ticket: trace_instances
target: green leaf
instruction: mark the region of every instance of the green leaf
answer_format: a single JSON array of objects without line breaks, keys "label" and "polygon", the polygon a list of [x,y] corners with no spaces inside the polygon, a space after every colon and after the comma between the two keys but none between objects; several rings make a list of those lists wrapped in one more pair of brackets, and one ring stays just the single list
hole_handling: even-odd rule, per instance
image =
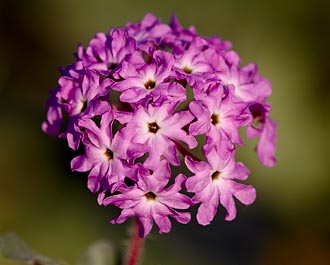
[{"label": "green leaf", "polygon": [[77,264],[78,265],[116,265],[120,264],[119,254],[117,249],[116,249],[112,243],[106,240],[99,240],[92,244],[82,256],[79,260]]},{"label": "green leaf", "polygon": [[55,261],[41,255],[40,255],[32,250],[19,236],[14,233],[6,233],[0,237],[0,251],[3,257],[9,259],[14,260],[20,262],[24,264],[35,265],[68,265],[63,261]]},{"label": "green leaf", "polygon": [[4,258],[12,259],[18,261],[29,261],[33,259],[36,255],[37,254],[28,247],[27,245],[19,236],[13,233],[6,233],[0,237],[0,250]]}]

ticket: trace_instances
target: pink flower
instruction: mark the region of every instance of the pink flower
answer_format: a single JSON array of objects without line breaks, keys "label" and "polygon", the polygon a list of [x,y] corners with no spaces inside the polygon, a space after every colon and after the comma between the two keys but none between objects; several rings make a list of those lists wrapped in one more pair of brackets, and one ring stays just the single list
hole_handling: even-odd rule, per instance
[{"label": "pink flower", "polygon": [[174,184],[166,188],[171,175],[169,166],[166,160],[162,160],[157,168],[151,175],[150,171],[141,166],[137,171],[138,181],[134,186],[130,187],[122,186],[119,190],[121,194],[111,196],[104,199],[103,203],[105,206],[112,204],[122,209],[120,216],[110,222],[115,223],[122,223],[130,217],[136,217],[140,225],[139,235],[144,238],[151,230],[153,225],[153,221],[156,223],[159,229],[159,233],[168,233],[171,229],[171,222],[169,218],[170,216],[180,223],[187,224],[190,220],[190,213],[177,211],[176,209],[188,209],[192,204],[190,198],[183,194],[179,193],[186,178],[183,174],[179,174],[175,179]]},{"label": "pink flower", "polygon": [[224,60],[218,66],[217,72],[217,76],[221,81],[222,84],[226,86],[232,86],[234,99],[237,101],[250,102],[258,100],[262,100],[266,98],[270,95],[271,91],[271,87],[270,82],[266,79],[261,77],[258,73],[258,68],[255,63],[251,63],[243,67],[239,67],[240,61],[239,55],[232,51],[228,51],[224,56]]},{"label": "pink flower", "polygon": [[185,161],[189,170],[195,175],[187,179],[186,185],[189,192],[196,193],[192,199],[194,203],[201,203],[198,209],[197,220],[201,225],[208,225],[215,217],[219,203],[226,209],[226,215],[225,220],[230,221],[236,217],[236,207],[233,197],[234,197],[244,204],[248,205],[254,202],[256,195],[255,189],[250,185],[247,186],[233,181],[236,179],[241,181],[246,180],[250,172],[241,162],[235,162],[233,152],[229,159],[225,160],[222,159],[216,149],[212,149],[206,156],[208,162],[202,161],[198,162],[193,160],[189,157],[186,157]]},{"label": "pink flower", "polygon": [[275,155],[277,139],[277,123],[270,119],[269,114],[271,106],[265,103],[263,104],[255,103],[257,104],[252,104],[249,108],[253,117],[253,124],[247,128],[246,135],[249,138],[261,137],[260,138],[256,149],[259,159],[263,165],[267,167],[271,167],[275,165],[276,161]]},{"label": "pink flower", "polygon": [[114,71],[123,60],[131,55],[136,49],[136,42],[134,38],[128,37],[127,31],[120,29],[112,29],[109,34],[101,33],[96,33],[95,38],[90,41],[89,45],[86,50],[81,46],[79,46],[77,54],[78,60],[81,61],[86,68],[99,70],[102,74],[107,75]]},{"label": "pink flower", "polygon": [[[124,180],[130,167],[127,160],[127,153],[129,149],[133,147],[130,142],[124,140],[119,132],[113,136],[112,127],[116,115],[109,105],[99,104],[98,107],[98,112],[94,112],[94,117],[87,116],[77,121],[77,126],[83,133],[83,143],[85,151],[84,154],[76,157],[71,162],[71,169],[82,172],[90,171],[88,178],[88,188],[94,193],[107,188],[114,190],[119,183]],[[133,160],[140,155],[136,151],[134,157],[131,152],[130,160]]]},{"label": "pink flower", "polygon": [[192,101],[189,105],[189,108],[196,118],[196,121],[190,125],[189,130],[190,134],[195,135],[206,134],[206,142],[202,149],[206,152],[208,152],[214,147],[215,147],[223,151],[222,153],[227,153],[227,150],[233,150],[233,144],[243,144],[238,132],[238,128],[249,124],[251,118],[247,111],[247,105],[240,102],[234,102],[232,99],[231,91],[229,91],[225,94],[223,86],[218,82],[215,81],[208,84],[206,83],[203,87],[206,91],[196,91],[195,95],[196,101]]},{"label": "pink flower", "polygon": [[180,50],[175,53],[175,67],[179,79],[187,78],[189,84],[193,85],[197,76],[198,77],[201,75],[210,75],[212,72],[210,61],[207,60],[207,54],[210,50],[205,50],[208,44],[207,41],[199,37],[195,37],[189,45],[187,49]]},{"label": "pink flower", "polygon": [[174,73],[172,70],[174,62],[173,55],[167,52],[161,51],[155,51],[152,55],[151,63],[146,64],[142,67],[137,67],[132,64],[124,62],[122,68],[119,73],[120,77],[124,79],[124,80],[114,84],[113,88],[116,90],[121,92],[120,99],[121,101],[131,103],[139,103],[144,99],[148,100],[153,98],[155,100],[161,96],[170,98],[173,98],[173,102],[180,102],[186,100],[185,90],[178,82],[169,82]]},{"label": "pink flower", "polygon": [[[238,145],[244,145],[239,133],[242,127],[246,127],[246,138],[259,138],[256,150],[260,162],[268,168],[276,164],[277,125],[270,117],[271,105],[267,102],[271,92],[271,83],[259,74],[256,63],[241,65],[241,60],[229,41],[223,41],[218,37],[204,37],[199,35],[193,26],[184,29],[174,15],[169,24],[164,23],[148,12],[139,23],[128,23],[125,27],[112,29],[107,33],[97,33],[86,48],[79,46],[73,63],[62,70],[56,89],[52,90],[46,104],[46,118],[41,127],[47,134],[66,140],[69,147],[77,151],[78,147],[84,152],[76,156],[71,162],[71,169],[88,173],[87,187],[97,196],[99,205],[115,205],[123,210],[111,223],[121,223],[131,217],[136,217],[140,225],[140,236],[147,236],[155,221],[161,234],[171,230],[170,217],[182,223],[190,222],[190,212],[180,212],[195,204],[199,206],[196,220],[203,225],[209,224],[215,217],[220,203],[226,210],[226,220],[233,220],[236,215],[234,197],[247,206],[255,200],[256,192],[252,186],[240,184],[250,173],[243,163],[235,161],[235,153]],[[194,174],[187,179],[182,173],[174,174],[172,170],[184,172],[187,168]],[[180,192],[190,191],[190,195],[184,195]]]},{"label": "pink flower", "polygon": [[159,165],[161,156],[164,156],[171,164],[179,166],[180,162],[177,156],[177,150],[174,141],[181,141],[187,144],[191,149],[197,146],[197,140],[192,136],[187,134],[182,128],[193,120],[193,117],[189,111],[182,111],[174,113],[174,106],[170,103],[164,103],[158,106],[150,104],[147,108],[139,107],[133,115],[132,119],[123,130],[125,140],[131,141],[133,143],[146,144],[149,155],[145,162],[146,166],[151,169],[157,169],[158,165]]},{"label": "pink flower", "polygon": [[148,52],[150,47],[155,43],[159,44],[166,35],[171,33],[170,27],[166,24],[160,23],[160,20],[150,13],[147,13],[140,22],[136,24],[130,23],[127,24],[126,27],[130,36],[134,37],[137,42],[139,47],[146,52]]}]

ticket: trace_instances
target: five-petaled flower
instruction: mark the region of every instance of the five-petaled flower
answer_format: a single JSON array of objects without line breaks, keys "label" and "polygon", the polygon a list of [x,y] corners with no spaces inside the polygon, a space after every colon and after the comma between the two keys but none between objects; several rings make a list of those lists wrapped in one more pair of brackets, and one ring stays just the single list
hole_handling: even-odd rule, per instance
[{"label": "five-petaled flower", "polygon": [[209,224],[213,219],[217,211],[219,203],[226,209],[227,213],[225,219],[230,221],[236,217],[236,209],[233,197],[236,198],[244,204],[249,205],[255,200],[256,194],[255,189],[250,185],[247,186],[234,181],[234,179],[241,180],[246,180],[250,172],[241,162],[235,162],[234,157],[234,152],[230,152],[229,158],[223,160],[215,148],[213,148],[206,156],[208,162],[202,161],[198,162],[193,160],[189,157],[186,157],[186,164],[189,170],[195,174],[195,175],[189,178],[186,183],[188,191],[195,193],[193,200],[194,203],[201,203],[198,209],[197,218],[198,222],[203,225]]},{"label": "five-petaled flower", "polygon": [[153,225],[153,221],[157,224],[160,233],[168,233],[171,228],[171,224],[169,216],[181,223],[185,224],[190,221],[190,213],[177,211],[176,209],[187,209],[192,205],[191,200],[189,197],[183,194],[179,193],[186,178],[183,174],[180,174],[176,177],[173,185],[166,187],[171,177],[170,169],[167,160],[162,160],[157,168],[151,175],[149,170],[144,166],[138,164],[137,173],[138,180],[134,186],[130,187],[122,186],[119,190],[121,194],[110,196],[104,199],[103,204],[107,205],[111,204],[119,207],[123,209],[119,217],[113,220],[112,223],[123,223],[128,217],[136,216],[140,225],[139,235],[143,237],[149,233]]}]

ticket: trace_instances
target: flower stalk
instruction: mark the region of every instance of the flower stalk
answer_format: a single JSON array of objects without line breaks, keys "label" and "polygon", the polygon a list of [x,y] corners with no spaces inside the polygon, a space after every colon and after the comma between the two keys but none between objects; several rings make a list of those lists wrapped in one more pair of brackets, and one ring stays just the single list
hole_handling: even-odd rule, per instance
[{"label": "flower stalk", "polygon": [[139,234],[139,224],[137,220],[136,221],[134,224],[131,238],[126,260],[125,265],[135,265],[139,264],[139,260],[140,260],[144,243],[144,238],[140,237]]}]

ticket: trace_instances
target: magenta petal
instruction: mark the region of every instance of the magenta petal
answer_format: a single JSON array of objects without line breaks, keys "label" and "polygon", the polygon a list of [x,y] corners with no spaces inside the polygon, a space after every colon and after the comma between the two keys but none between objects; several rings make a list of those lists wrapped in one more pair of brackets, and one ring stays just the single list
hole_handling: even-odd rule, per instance
[{"label": "magenta petal", "polygon": [[124,102],[133,103],[137,102],[145,97],[148,93],[146,89],[144,89],[137,87],[133,87],[131,88],[126,90],[122,92],[120,96],[120,100]]},{"label": "magenta petal", "polygon": [[167,88],[167,91],[166,95],[169,96],[167,97],[176,103],[177,102],[182,102],[186,100],[186,90],[181,84],[174,82],[173,82],[169,84]]},{"label": "magenta petal", "polygon": [[232,182],[233,194],[240,202],[246,205],[250,205],[251,204],[255,201],[256,195],[256,191],[254,187],[250,185],[247,186],[242,184]]},{"label": "magenta petal", "polygon": [[176,221],[182,224],[186,224],[190,222],[191,218],[191,214],[188,212],[174,212],[176,213],[171,216],[176,220]]},{"label": "magenta petal", "polygon": [[55,91],[51,91],[51,93],[50,97],[47,101],[46,105],[47,111],[47,119],[42,124],[42,130],[46,133],[52,136],[56,137],[59,135],[63,121],[62,111],[58,103],[58,99],[54,96]]},{"label": "magenta petal", "polygon": [[[138,75],[138,73],[135,67],[131,64],[125,61],[123,61],[122,64],[122,66],[119,72],[119,74],[121,77],[125,79],[133,76],[134,77]],[[119,91],[121,91],[126,88],[123,85],[122,87],[122,82],[118,83],[117,84],[121,85],[118,87],[120,87]]]},{"label": "magenta petal", "polygon": [[261,135],[257,148],[257,153],[262,164],[267,167],[271,167],[275,165],[276,161],[275,155],[277,138],[277,126],[276,122],[275,122],[268,118],[266,121],[265,126]]},{"label": "magenta petal", "polygon": [[191,177],[187,179],[186,184],[187,189],[189,192],[200,193],[198,192],[203,192],[208,185],[210,184],[210,179],[208,175],[205,179],[205,177]]},{"label": "magenta petal", "polygon": [[180,165],[180,161],[178,157],[178,153],[175,144],[169,143],[169,146],[165,149],[163,154],[166,159],[173,165],[175,166],[179,166]]},{"label": "magenta petal", "polygon": [[237,164],[236,162],[235,174],[235,178],[236,178],[240,180],[246,180],[250,174],[250,171],[243,163],[239,162]]},{"label": "magenta petal", "polygon": [[112,220],[111,223],[116,224],[114,223],[120,224],[124,222],[130,217],[134,216],[134,212],[130,209],[124,209],[121,213],[119,217],[115,219]]},{"label": "magenta petal", "polygon": [[196,161],[191,158],[192,157],[186,156],[185,158],[185,162],[189,170],[195,173],[198,172],[206,170],[210,168],[208,164],[204,161]]},{"label": "magenta petal", "polygon": [[169,163],[165,160],[161,160],[163,161],[160,161],[158,168],[153,172],[152,176],[158,180],[158,182],[160,181],[165,182],[167,183],[171,176],[171,172],[170,170]]},{"label": "magenta petal", "polygon": [[253,126],[249,126],[246,131],[246,137],[249,138],[255,138],[260,136],[261,135],[261,131],[263,131],[259,128],[257,128]]},{"label": "magenta petal", "polygon": [[211,127],[209,120],[200,119],[200,120],[197,121],[193,123],[189,126],[189,132],[190,134],[195,136],[196,135],[201,135],[209,132],[209,131]]},{"label": "magenta petal", "polygon": [[153,226],[153,220],[149,217],[140,217],[138,218],[139,226],[139,235],[140,237],[144,237],[148,234],[149,234]]},{"label": "magenta petal", "polygon": [[159,229],[159,233],[168,233],[171,229],[171,223],[168,217],[166,216],[158,215],[154,215],[153,217]]},{"label": "magenta petal", "polygon": [[196,215],[198,223],[205,226],[210,224],[210,223],[214,218],[216,214],[219,202],[219,200],[217,192],[213,192],[213,193],[210,197],[209,201],[205,202],[202,202],[198,209],[197,216]]},{"label": "magenta petal", "polygon": [[88,161],[85,156],[81,155],[82,156],[78,156],[72,159],[71,164],[71,168],[73,171],[77,170],[75,171],[85,172],[91,169],[92,166],[88,163]]},{"label": "magenta petal", "polygon": [[226,209],[226,213],[225,220],[227,221],[231,221],[236,218],[236,212],[237,212],[234,200],[231,194],[227,192],[220,194],[220,202],[222,206]]},{"label": "magenta petal", "polygon": [[88,178],[88,182],[87,186],[89,190],[93,193],[96,193],[101,187],[99,178],[96,176],[91,176]]},{"label": "magenta petal", "polygon": [[156,38],[164,36],[170,32],[171,30],[169,26],[164,24],[156,26],[155,26],[150,33],[154,38]]}]

